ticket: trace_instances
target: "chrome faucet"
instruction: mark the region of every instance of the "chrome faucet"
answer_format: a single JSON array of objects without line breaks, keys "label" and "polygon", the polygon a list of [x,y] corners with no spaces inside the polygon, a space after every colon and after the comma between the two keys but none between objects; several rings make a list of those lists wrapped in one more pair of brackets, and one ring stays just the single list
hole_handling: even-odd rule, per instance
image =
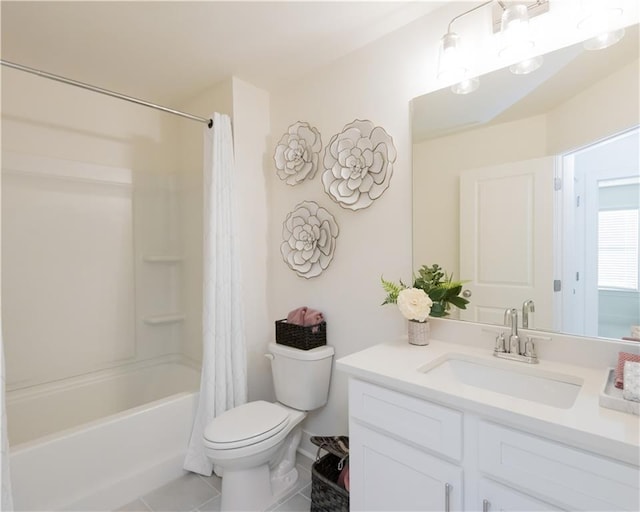
[{"label": "chrome faucet", "polygon": [[522,328],[527,329],[529,328],[529,314],[535,312],[535,305],[533,300],[530,299],[523,302],[522,309]]},{"label": "chrome faucet", "polygon": [[505,337],[505,333],[501,332],[496,339],[496,344],[494,350],[494,356],[496,357],[533,364],[538,363],[533,340],[533,337],[527,337],[523,350],[521,350],[520,338],[518,334],[518,310],[515,308],[506,308],[504,315],[504,325],[510,328],[510,333],[507,344]]},{"label": "chrome faucet", "polygon": [[504,324],[511,327],[511,333],[509,337],[508,352],[514,354],[520,354],[520,339],[518,335],[518,312],[516,308],[505,309],[504,320]]}]

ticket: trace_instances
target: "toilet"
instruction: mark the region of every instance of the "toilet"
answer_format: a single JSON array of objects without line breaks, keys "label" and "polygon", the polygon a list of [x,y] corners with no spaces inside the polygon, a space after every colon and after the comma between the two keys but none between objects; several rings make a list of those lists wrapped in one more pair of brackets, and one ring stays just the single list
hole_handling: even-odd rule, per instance
[{"label": "toilet", "polygon": [[276,398],[277,402],[256,401],[247,403],[227,411],[214,419],[206,428],[204,434],[205,450],[217,473],[222,476],[221,511],[241,510],[246,511],[264,510],[292,487],[297,481],[298,473],[295,467],[296,452],[301,438],[301,423],[308,411],[320,408],[327,402],[334,349],[328,345],[309,350],[302,350],[274,343],[269,343],[266,357],[270,359]]}]

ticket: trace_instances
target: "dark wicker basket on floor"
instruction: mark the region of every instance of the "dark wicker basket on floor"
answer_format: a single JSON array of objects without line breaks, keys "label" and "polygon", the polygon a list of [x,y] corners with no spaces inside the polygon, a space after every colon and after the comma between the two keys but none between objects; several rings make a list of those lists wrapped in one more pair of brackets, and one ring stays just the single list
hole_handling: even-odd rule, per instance
[{"label": "dark wicker basket on floor", "polygon": [[310,441],[319,446],[318,454],[321,448],[330,452],[317,459],[312,466],[312,484],[310,512],[349,512],[349,492],[343,487],[337,483],[344,464],[348,464],[348,453],[343,450],[344,445],[348,449],[348,437],[343,436],[339,437],[312,437]]},{"label": "dark wicker basket on floor", "polygon": [[275,321],[276,343],[304,350],[309,350],[321,346],[326,345],[326,321],[313,326],[302,326],[290,323],[283,319]]},{"label": "dark wicker basket on floor", "polygon": [[349,512],[349,494],[347,490],[336,483],[341,471],[338,467],[341,458],[329,453],[322,457],[312,465],[312,480],[311,503],[310,512]]}]

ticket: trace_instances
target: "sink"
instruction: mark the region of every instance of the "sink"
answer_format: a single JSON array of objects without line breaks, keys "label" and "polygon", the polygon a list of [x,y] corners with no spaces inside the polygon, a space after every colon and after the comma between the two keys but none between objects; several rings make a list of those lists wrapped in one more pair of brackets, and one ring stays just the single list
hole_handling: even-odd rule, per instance
[{"label": "sink", "polygon": [[573,406],[583,383],[582,379],[574,376],[541,370],[537,368],[521,367],[511,367],[515,365],[524,365],[524,363],[515,362],[502,364],[502,361],[495,361],[478,359],[460,354],[450,354],[418,370],[441,382],[454,380],[462,384],[491,391],[505,395],[563,409],[567,409]]}]

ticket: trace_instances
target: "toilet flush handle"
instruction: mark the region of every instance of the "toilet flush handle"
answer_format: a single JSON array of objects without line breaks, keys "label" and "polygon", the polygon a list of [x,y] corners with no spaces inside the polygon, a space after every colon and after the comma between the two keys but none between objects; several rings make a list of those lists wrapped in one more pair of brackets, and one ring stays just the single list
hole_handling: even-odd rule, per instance
[{"label": "toilet flush handle", "polygon": [[274,360],[274,355],[270,353],[266,353],[265,355],[264,353],[264,357],[272,361]]}]

